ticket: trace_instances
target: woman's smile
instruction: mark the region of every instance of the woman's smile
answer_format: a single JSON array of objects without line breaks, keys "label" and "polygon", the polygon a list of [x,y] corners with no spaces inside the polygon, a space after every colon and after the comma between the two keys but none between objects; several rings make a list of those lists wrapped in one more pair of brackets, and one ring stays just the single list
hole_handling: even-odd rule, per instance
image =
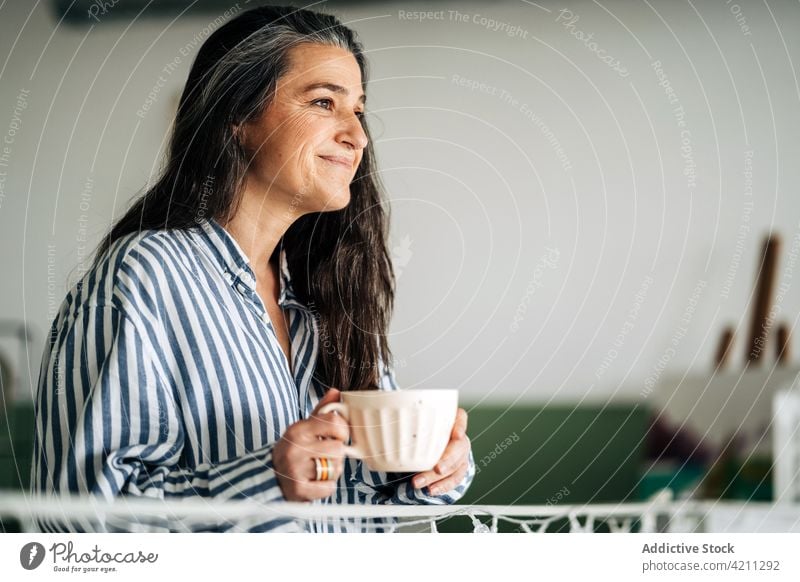
[{"label": "woman's smile", "polygon": [[340,156],[318,156],[322,159],[326,161],[335,166],[338,166],[352,171],[353,167],[353,159],[348,157]]}]

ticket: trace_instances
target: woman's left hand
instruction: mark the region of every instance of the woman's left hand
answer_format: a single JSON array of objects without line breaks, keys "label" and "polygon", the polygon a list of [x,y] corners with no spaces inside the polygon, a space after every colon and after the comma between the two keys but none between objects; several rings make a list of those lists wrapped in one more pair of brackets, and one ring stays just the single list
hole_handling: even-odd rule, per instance
[{"label": "woman's left hand", "polygon": [[442,456],[433,470],[422,472],[414,476],[412,482],[415,488],[420,489],[428,485],[430,495],[436,496],[454,489],[465,477],[469,468],[469,456],[471,448],[470,439],[466,436],[467,422],[467,412],[459,407],[451,434],[450,440]]}]

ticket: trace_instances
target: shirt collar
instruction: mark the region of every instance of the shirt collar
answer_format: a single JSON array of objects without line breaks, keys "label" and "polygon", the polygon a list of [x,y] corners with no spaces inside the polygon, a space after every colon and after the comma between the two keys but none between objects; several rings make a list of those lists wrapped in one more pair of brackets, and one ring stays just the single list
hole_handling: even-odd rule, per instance
[{"label": "shirt collar", "polygon": [[[254,272],[250,265],[247,257],[235,239],[213,218],[199,221],[200,228],[198,232],[200,240],[219,264],[230,284],[236,288],[242,286],[256,293],[256,281]],[[288,303],[299,304],[293,289],[285,250],[282,239],[279,244],[279,261],[280,289],[278,303],[281,307]]]}]

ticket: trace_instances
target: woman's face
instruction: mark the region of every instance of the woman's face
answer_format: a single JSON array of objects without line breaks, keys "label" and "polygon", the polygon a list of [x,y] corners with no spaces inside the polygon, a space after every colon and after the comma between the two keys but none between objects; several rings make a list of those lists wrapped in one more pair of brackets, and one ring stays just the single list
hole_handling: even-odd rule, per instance
[{"label": "woman's face", "polygon": [[303,44],[290,51],[290,68],[278,81],[275,98],[260,117],[242,127],[243,141],[246,151],[254,157],[248,170],[247,191],[266,194],[266,202],[289,206],[287,211],[296,216],[311,212],[339,210],[347,206],[350,200],[350,185],[361,159],[368,140],[361,123],[364,107],[360,69],[353,55],[344,49],[318,44]]}]

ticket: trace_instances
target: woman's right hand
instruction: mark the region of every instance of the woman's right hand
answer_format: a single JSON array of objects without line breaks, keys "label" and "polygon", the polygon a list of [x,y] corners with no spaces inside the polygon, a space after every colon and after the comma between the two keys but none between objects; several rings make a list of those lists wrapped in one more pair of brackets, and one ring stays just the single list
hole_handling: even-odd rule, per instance
[{"label": "woman's right hand", "polygon": [[[308,501],[330,497],[336,490],[338,478],[343,471],[344,455],[343,448],[349,437],[349,425],[343,417],[334,412],[319,415],[318,410],[326,404],[339,401],[340,391],[332,387],[320,401],[308,419],[301,420],[289,426],[273,449],[273,466],[284,497],[288,501]],[[316,467],[314,458],[325,457],[332,461],[334,468],[333,480],[323,481],[316,481]]]}]

